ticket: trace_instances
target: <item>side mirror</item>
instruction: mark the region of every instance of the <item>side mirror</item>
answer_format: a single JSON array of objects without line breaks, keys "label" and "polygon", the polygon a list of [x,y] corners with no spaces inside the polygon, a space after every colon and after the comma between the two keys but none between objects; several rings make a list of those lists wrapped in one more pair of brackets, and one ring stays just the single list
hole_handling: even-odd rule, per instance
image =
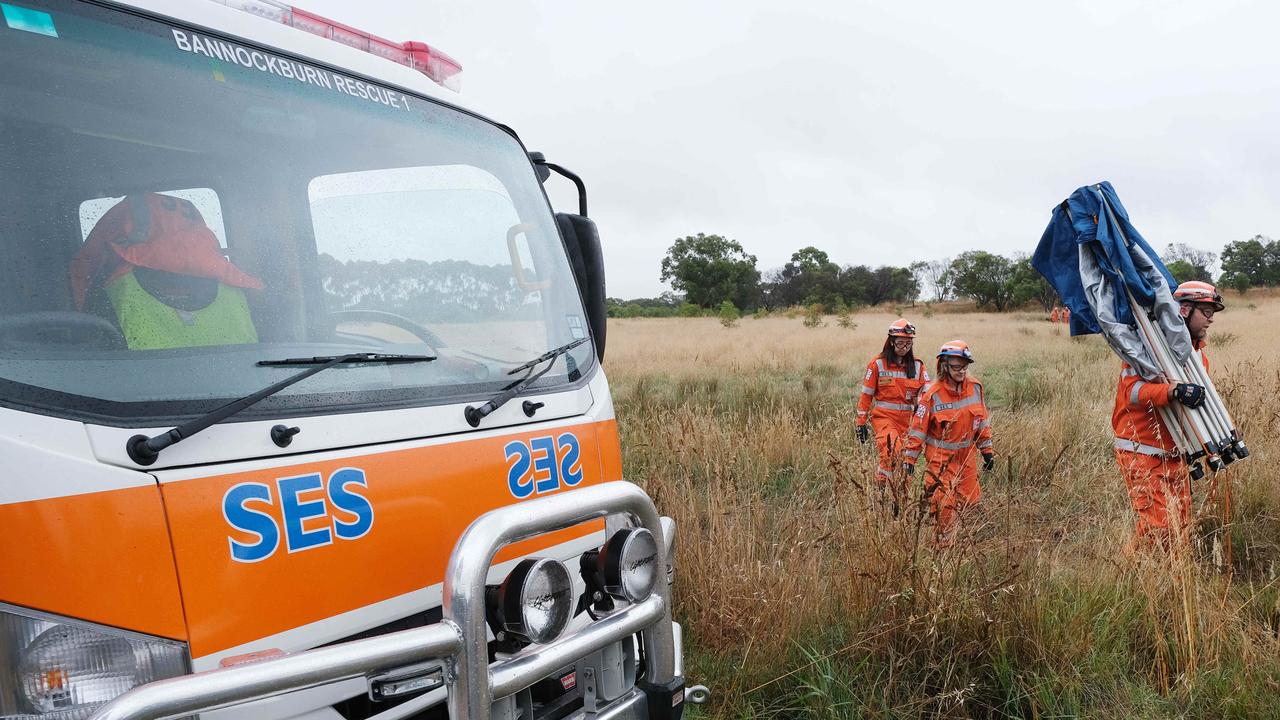
[{"label": "side mirror", "polygon": [[540,152],[533,151],[528,153],[530,159],[534,166],[535,172],[539,182],[544,184],[550,177],[551,173],[550,169],[546,166],[546,162],[544,154]]},{"label": "side mirror", "polygon": [[605,350],[607,313],[606,308],[605,278],[602,248],[596,225],[589,217],[557,212],[556,217],[581,294],[598,359],[603,362]]}]

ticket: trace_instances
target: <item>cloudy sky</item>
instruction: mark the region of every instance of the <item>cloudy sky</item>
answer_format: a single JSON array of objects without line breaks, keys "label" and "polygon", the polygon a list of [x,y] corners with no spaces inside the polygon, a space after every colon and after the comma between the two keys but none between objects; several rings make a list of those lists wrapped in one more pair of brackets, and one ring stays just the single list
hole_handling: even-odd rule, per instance
[{"label": "cloudy sky", "polygon": [[[652,296],[668,288],[659,281],[661,257],[676,237],[701,232],[727,235],[757,257],[761,271],[781,266],[796,249],[813,244],[842,264],[900,264],[981,248],[1007,254],[1033,250],[1055,204],[1081,184],[1112,180],[1138,228],[1158,250],[1175,241],[1217,252],[1226,242],[1280,233],[1280,56],[1275,43],[1280,4],[1257,2],[882,2],[596,2],[561,0],[519,2],[294,0],[299,6],[395,40],[423,39],[464,65],[461,102],[517,129],[526,144],[580,174],[588,184],[591,214],[601,228],[612,297]],[[559,209],[575,208],[573,193],[552,192]]]}]

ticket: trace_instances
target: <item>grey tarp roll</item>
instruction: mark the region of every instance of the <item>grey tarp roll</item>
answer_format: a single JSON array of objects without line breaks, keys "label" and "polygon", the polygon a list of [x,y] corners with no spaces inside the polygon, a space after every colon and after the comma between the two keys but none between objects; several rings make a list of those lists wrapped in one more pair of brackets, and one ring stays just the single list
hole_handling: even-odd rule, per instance
[{"label": "grey tarp roll", "polygon": [[1136,328],[1119,321],[1114,310],[1117,304],[1117,287],[1101,272],[1092,244],[1079,244],[1079,274],[1087,301],[1094,311],[1095,318],[1103,336],[1114,352],[1146,379],[1150,380],[1162,374],[1159,364],[1140,337]]}]

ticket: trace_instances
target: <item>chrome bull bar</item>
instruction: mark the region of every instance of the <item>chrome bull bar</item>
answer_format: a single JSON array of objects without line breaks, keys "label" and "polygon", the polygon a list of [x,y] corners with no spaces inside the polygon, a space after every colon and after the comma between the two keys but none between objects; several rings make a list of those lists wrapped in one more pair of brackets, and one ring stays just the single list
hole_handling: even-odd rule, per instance
[{"label": "chrome bull bar", "polygon": [[[448,696],[450,716],[453,720],[488,718],[493,700],[524,689],[564,664],[646,627],[641,636],[651,683],[668,683],[674,678],[675,655],[670,610],[670,586],[660,581],[656,583],[651,598],[546,647],[537,647],[505,661],[488,664],[484,589],[487,573],[497,551],[506,544],[613,514],[625,514],[653,534],[660,559],[667,557],[663,529],[652,501],[640,488],[628,482],[613,482],[554,495],[492,511],[476,519],[463,534],[449,560],[444,582],[443,618],[460,629],[464,645],[456,655]],[[633,624],[630,615],[654,615],[648,623],[637,619]],[[557,649],[580,644],[580,655]]]},{"label": "chrome bull bar", "polygon": [[648,683],[670,683],[675,677],[677,661],[670,610],[670,586],[659,579],[650,597],[544,646],[531,646],[515,656],[488,663],[485,587],[489,569],[497,552],[507,544],[614,514],[626,515],[653,534],[660,557],[667,557],[667,538],[651,499],[635,484],[619,481],[578,489],[493,510],[474,520],[455,545],[445,574],[443,621],[428,626],[291,654],[283,657],[158,681],[132,689],[98,709],[88,720],[161,720],[215,710],[431,660],[444,662],[450,717],[454,720],[489,720],[493,702],[516,693],[583,656],[639,632],[645,654]]}]

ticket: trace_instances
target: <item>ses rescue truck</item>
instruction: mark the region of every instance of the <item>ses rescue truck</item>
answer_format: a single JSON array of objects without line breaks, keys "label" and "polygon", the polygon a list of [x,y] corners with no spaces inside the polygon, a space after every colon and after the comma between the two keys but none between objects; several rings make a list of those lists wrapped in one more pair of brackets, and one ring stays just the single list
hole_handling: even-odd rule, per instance
[{"label": "ses rescue truck", "polygon": [[[462,68],[422,42],[394,43],[270,0],[89,2],[81,0],[0,0],[0,459],[0,719],[59,720],[190,717],[339,720],[411,718],[673,718],[703,691],[683,687],[680,634],[669,613],[674,526],[638,487],[622,482],[618,433],[604,371],[604,286],[600,247],[579,179],[524,147],[511,130],[440,98]],[[579,213],[554,215],[542,186],[554,171],[578,185]]]}]

